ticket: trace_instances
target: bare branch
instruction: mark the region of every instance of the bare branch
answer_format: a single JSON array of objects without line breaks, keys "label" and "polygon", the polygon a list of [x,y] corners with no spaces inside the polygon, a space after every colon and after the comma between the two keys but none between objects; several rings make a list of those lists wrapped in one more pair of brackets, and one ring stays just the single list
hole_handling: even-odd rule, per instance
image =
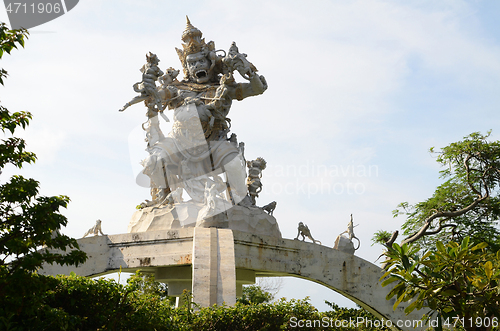
[{"label": "bare branch", "polygon": [[455,224],[448,224],[442,225],[442,221],[441,223],[440,221],[439,228],[433,231],[425,232],[424,235],[432,235],[438,233],[444,228],[448,227],[452,227],[454,228],[453,230],[459,225]]},{"label": "bare branch", "polygon": [[431,226],[431,222],[435,219],[440,217],[444,217],[451,218],[463,215],[474,208],[480,203],[485,200],[490,196],[488,190],[485,195],[475,200],[468,206],[459,210],[450,212],[437,212],[428,217],[425,221],[425,223],[417,233],[403,240],[400,245],[402,245],[406,243],[410,243],[415,241],[426,235],[427,229]]},{"label": "bare branch", "polygon": [[385,244],[387,247],[391,247],[393,243],[394,243],[398,236],[399,232],[397,229],[392,235],[389,240],[385,242]]}]

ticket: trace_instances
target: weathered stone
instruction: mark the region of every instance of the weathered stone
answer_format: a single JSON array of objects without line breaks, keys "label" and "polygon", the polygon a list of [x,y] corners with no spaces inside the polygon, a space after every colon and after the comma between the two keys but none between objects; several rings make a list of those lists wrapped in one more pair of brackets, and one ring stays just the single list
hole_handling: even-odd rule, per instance
[{"label": "weathered stone", "polygon": [[343,236],[344,235],[339,235],[336,239],[334,244],[334,248],[347,253],[350,254],[354,254],[355,250],[353,242],[349,239]]},{"label": "weathered stone", "polygon": [[[224,55],[215,49],[214,41],[206,43],[201,32],[188,21],[182,37],[182,49],[176,49],[179,56],[185,77],[180,81],[176,78],[180,71],[170,68],[165,75],[159,68],[159,58],[153,53],[146,54],[146,62],[141,69],[142,80],[133,85],[134,92],[141,93],[125,104],[121,111],[135,104],[145,102],[148,120],[142,126],[146,133],[147,148],[148,156],[141,163],[144,168],[142,173],[150,178],[152,200],[141,203],[143,207],[160,206],[182,202],[181,191],[187,193],[191,199],[187,203],[201,203],[207,208],[196,221],[218,214],[215,200],[220,199],[232,204],[239,204],[249,193],[254,199],[260,188],[260,177],[255,178],[256,189],[248,192],[245,184],[244,145],[238,144],[235,135],[228,136],[231,125],[228,115],[234,100],[242,100],[248,97],[260,95],[266,91],[267,85],[265,78],[257,73],[257,68],[246,59],[247,55],[239,52],[235,42]],[[167,106],[173,113],[173,123],[171,132],[167,135],[162,133],[159,123],[159,115],[169,121],[164,112]],[[237,83],[234,74],[237,71],[246,81]],[[178,216],[182,226],[186,226],[182,222],[183,217]],[[151,219],[147,227],[154,222]],[[162,85],[156,86],[158,80]]]},{"label": "weathered stone", "polygon": [[194,226],[207,228],[212,227],[229,229],[261,235],[272,236],[281,238],[281,233],[276,219],[258,207],[235,205],[225,211],[197,222],[196,221],[198,213],[202,205],[183,203],[177,204],[173,207],[165,206],[160,208],[154,207],[147,207],[136,212],[133,216],[128,227],[128,231],[132,233],[147,231],[168,230],[172,229],[194,227]]}]

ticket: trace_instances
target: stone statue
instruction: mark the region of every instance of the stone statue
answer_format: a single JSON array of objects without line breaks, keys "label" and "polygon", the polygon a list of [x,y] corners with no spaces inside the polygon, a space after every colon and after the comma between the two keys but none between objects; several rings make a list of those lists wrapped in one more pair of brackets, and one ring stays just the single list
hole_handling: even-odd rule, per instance
[{"label": "stone statue", "polygon": [[262,184],[261,182],[262,172],[266,167],[266,162],[263,158],[259,157],[255,160],[247,161],[248,172],[247,183],[248,191],[252,204],[252,205],[256,205],[256,199],[258,195],[262,190]]},{"label": "stone statue", "polygon": [[150,52],[146,56],[147,63],[139,70],[142,72],[142,82],[139,82],[133,85],[133,90],[142,94],[135,97],[123,107],[120,111],[123,111],[130,106],[139,102],[144,101],[148,101],[148,107],[152,107],[156,106],[157,111],[162,111],[163,109],[161,104],[161,100],[156,87],[156,80],[161,76],[165,74],[158,68],[159,60],[156,55]]},{"label": "stone statue", "polygon": [[167,69],[165,74],[163,76],[159,77],[158,81],[161,83],[162,87],[165,87],[175,82],[178,82],[176,78],[180,72],[179,70],[175,70],[175,69],[171,67]]},{"label": "stone statue", "polygon": [[296,238],[294,238],[294,240],[298,240],[300,234],[302,237],[302,241],[306,241],[305,240],[306,237],[310,239],[314,243],[319,243],[321,246],[321,242],[319,240],[315,240],[312,236],[310,231],[307,225],[306,225],[301,222],[299,222],[298,227],[298,233]]},{"label": "stone statue", "polygon": [[[201,31],[195,28],[187,18],[187,27],[182,35],[183,49],[176,49],[183,67],[184,79],[180,82],[176,80],[177,71],[170,67],[165,75],[156,66],[159,61],[156,56],[148,55],[148,63],[143,69],[143,89],[139,88],[139,83],[133,87],[142,94],[123,106],[122,111],[132,104],[145,100],[148,107],[148,123],[143,127],[147,133],[149,155],[143,162],[143,173],[150,177],[153,201],[159,203],[171,191],[183,186],[190,197],[197,201],[202,200],[207,175],[213,181],[219,181],[215,177],[224,172],[231,194],[233,204],[240,202],[247,194],[244,178],[245,172],[239,150],[230,143],[227,136],[230,128],[230,120],[227,116],[234,99],[241,100],[247,97],[261,94],[268,88],[265,78],[256,74],[255,66],[248,64],[245,55],[239,53],[234,43],[227,57],[217,55],[214,42],[206,43]],[[156,116],[166,108],[174,111],[174,122],[170,134],[165,137],[162,133]],[[237,83],[233,76],[233,70],[239,70],[250,83]],[[192,183],[185,188],[184,182],[193,179],[198,180],[200,185]],[[158,78],[162,82],[160,86],[153,85]]]},{"label": "stone statue", "polygon": [[104,236],[104,235],[101,228],[101,220],[97,220],[95,225],[86,232],[82,238],[84,238],[89,235],[93,234],[95,236],[99,235],[99,233]]},{"label": "stone statue", "polygon": [[[352,213],[348,225],[347,230],[338,235],[335,241],[334,248],[337,249],[344,251],[351,254],[354,254],[355,250],[359,249],[360,245],[360,241],[354,234],[353,228],[355,227],[353,224],[353,218]],[[355,239],[359,242],[356,248],[354,248],[353,239]],[[346,237],[342,235],[347,234],[347,237]]]},{"label": "stone statue", "polygon": [[[250,232],[281,236],[275,218],[255,206],[255,199],[261,189],[260,176],[266,162],[262,159],[255,160],[251,170],[249,186],[246,185],[246,162],[244,158],[244,143],[237,141],[236,135],[231,133],[231,121],[229,115],[233,100],[241,100],[264,93],[268,87],[265,78],[257,73],[256,67],[247,60],[247,56],[241,53],[234,42],[227,53],[216,49],[214,41],[206,42],[201,31],[188,20],[182,36],[182,48],[176,50],[182,66],[183,80],[178,80],[179,71],[171,67],[162,72],[158,67],[159,60],[150,53],[143,71],[143,81],[134,85],[134,90],[141,93],[124,106],[121,111],[142,100],[147,108],[147,120],[142,126],[146,133],[147,156],[142,162],[143,174],[149,177],[151,200],[141,204],[129,224],[130,232],[194,226],[207,227],[231,227],[228,222],[234,224],[233,229]],[[163,134],[159,119],[168,111],[173,112],[170,133]],[[177,190],[186,193],[184,200],[171,204],[169,194]],[[237,82],[237,73],[244,78],[244,82]]]},{"label": "stone statue", "polygon": [[268,212],[269,215],[273,215],[273,213],[277,205],[277,202],[275,201],[272,202],[262,207],[263,210],[267,212]]}]

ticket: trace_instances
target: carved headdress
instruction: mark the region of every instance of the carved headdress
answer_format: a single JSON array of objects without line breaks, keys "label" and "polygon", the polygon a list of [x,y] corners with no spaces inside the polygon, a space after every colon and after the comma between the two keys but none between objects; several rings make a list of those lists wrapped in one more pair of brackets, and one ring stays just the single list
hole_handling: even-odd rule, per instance
[{"label": "carved headdress", "polygon": [[[176,49],[180,60],[182,64],[185,77],[188,77],[188,72],[186,62],[186,57],[191,54],[194,54],[202,52],[207,53],[205,54],[210,60],[215,61],[215,45],[213,41],[211,41],[207,44],[202,36],[202,32],[198,29],[192,25],[188,17],[186,15],[187,25],[183,33],[181,38],[184,43],[182,44],[183,48],[182,50],[177,48]],[[213,61],[211,69],[215,63]]]}]

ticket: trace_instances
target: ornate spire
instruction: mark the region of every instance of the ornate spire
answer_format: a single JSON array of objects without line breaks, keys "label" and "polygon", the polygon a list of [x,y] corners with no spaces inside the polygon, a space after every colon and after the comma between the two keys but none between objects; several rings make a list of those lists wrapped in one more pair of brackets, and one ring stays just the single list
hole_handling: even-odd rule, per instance
[{"label": "ornate spire", "polygon": [[187,22],[186,27],[182,35],[182,41],[188,44],[192,41],[199,42],[201,41],[202,33],[201,31],[192,25],[187,15],[186,16],[186,20]]}]

